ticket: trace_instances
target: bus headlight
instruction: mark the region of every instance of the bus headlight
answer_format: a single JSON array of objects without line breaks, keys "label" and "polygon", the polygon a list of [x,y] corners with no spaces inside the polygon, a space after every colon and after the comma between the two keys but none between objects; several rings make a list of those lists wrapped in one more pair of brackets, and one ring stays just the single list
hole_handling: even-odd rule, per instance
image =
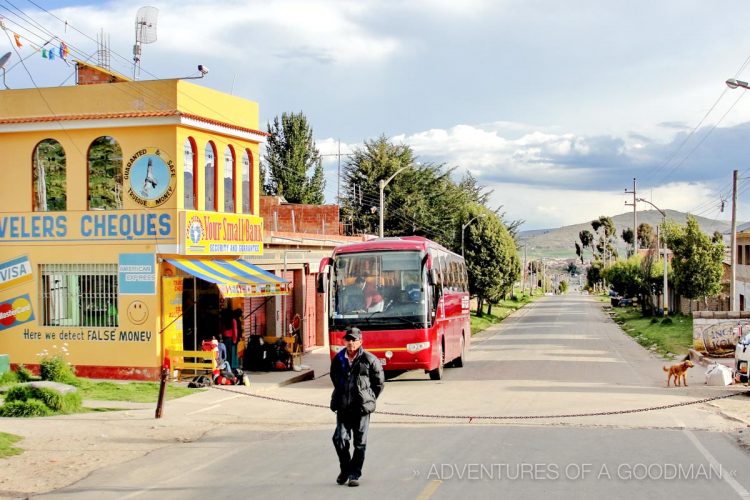
[{"label": "bus headlight", "polygon": [[337,353],[343,349],[344,349],[344,346],[338,345],[333,345],[332,344],[331,349],[334,353]]},{"label": "bus headlight", "polygon": [[747,374],[748,372],[748,365],[747,361],[740,361],[738,365],[739,372],[743,374]]},{"label": "bus headlight", "polygon": [[430,342],[421,342],[419,343],[415,343],[407,344],[406,348],[408,352],[413,353],[417,352],[422,350],[429,349],[430,345]]}]

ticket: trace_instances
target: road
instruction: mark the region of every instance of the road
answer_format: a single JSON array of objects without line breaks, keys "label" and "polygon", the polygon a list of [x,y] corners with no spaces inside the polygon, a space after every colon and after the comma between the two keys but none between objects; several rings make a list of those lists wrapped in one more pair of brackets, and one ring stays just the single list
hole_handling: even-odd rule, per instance
[{"label": "road", "polygon": [[[674,405],[714,393],[703,382],[699,368],[689,372],[689,388],[666,388],[661,362],[622,333],[592,297],[556,296],[539,300],[474,343],[465,368],[447,369],[444,381],[434,382],[421,372],[410,372],[388,382],[372,421],[363,479],[355,494],[362,498],[485,498],[501,496],[512,498],[665,498],[750,498],[750,456],[736,444],[737,425],[705,405],[688,405],[650,411],[631,410]],[[331,392],[326,377],[276,390],[270,396],[319,406],[303,406],[243,396],[221,397],[210,411],[241,416],[241,423],[219,427],[196,441],[163,448],[134,461],[100,470],[72,486],[40,497],[59,498],[336,498],[353,495],[352,488],[336,485],[337,465],[331,442],[333,415],[324,408]]]}]

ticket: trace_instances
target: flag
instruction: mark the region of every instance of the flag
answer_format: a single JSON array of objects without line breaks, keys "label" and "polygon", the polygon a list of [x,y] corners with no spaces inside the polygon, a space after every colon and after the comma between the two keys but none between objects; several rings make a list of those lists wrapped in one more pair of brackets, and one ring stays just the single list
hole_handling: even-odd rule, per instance
[{"label": "flag", "polygon": [[20,35],[15,33],[14,34],[15,42],[18,48],[22,47],[22,44],[20,40]]}]

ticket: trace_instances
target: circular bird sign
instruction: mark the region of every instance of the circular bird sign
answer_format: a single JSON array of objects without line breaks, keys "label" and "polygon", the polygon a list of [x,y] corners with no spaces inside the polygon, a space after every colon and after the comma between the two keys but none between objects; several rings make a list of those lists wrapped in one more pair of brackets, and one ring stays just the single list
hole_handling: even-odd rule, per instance
[{"label": "circular bird sign", "polygon": [[155,148],[143,148],[135,153],[129,160],[124,171],[124,179],[127,183],[129,196],[138,204],[151,208],[161,205],[169,199],[175,190],[176,186],[176,170],[173,163],[162,150]]}]

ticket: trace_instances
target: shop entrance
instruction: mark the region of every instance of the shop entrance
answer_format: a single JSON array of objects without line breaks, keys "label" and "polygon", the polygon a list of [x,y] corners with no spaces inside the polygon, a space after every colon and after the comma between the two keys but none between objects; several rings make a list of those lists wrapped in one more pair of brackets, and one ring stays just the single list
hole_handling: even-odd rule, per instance
[{"label": "shop entrance", "polygon": [[218,288],[215,284],[193,277],[184,279],[183,286],[183,346],[189,350],[200,350],[203,340],[210,340],[213,335],[220,336],[221,298]]}]

